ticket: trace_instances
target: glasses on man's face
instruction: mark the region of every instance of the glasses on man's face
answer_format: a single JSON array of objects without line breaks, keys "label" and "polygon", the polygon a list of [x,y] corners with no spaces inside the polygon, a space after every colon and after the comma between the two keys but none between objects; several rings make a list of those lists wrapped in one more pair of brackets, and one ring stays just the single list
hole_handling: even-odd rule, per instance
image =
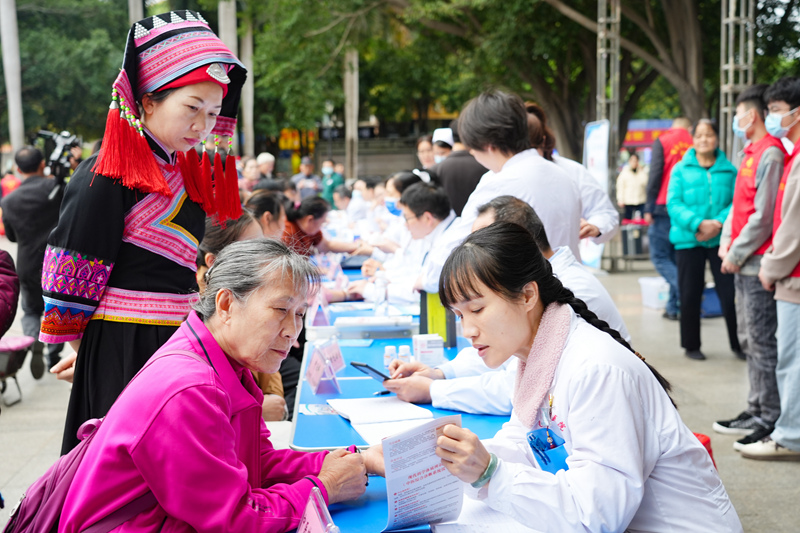
[{"label": "glasses on man's face", "polygon": [[415,215],[415,216],[408,217],[404,216],[404,218],[407,224],[411,221],[415,219],[419,218],[419,217]]}]

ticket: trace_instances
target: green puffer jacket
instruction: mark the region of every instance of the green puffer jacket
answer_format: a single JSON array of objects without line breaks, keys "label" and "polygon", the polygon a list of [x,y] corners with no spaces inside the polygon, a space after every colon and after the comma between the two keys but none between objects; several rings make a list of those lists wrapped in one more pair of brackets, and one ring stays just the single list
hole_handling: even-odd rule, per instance
[{"label": "green puffer jacket", "polygon": [[695,150],[691,148],[685,154],[681,161],[672,169],[667,196],[667,208],[671,221],[670,240],[677,250],[698,247],[712,248],[719,245],[720,236],[701,242],[696,239],[695,235],[702,221],[712,219],[724,223],[731,208],[737,171],[721,150],[716,149],[716,160],[712,167],[707,170],[699,165]]}]

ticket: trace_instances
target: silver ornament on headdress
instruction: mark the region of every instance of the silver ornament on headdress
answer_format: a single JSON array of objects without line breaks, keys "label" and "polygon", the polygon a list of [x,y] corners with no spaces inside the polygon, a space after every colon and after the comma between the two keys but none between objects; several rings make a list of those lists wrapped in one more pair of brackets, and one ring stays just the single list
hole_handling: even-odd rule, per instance
[{"label": "silver ornament on headdress", "polygon": [[226,84],[226,85],[230,83],[230,79],[227,75],[227,73],[223,67],[218,63],[213,63],[209,65],[206,71],[209,76],[221,83]]}]

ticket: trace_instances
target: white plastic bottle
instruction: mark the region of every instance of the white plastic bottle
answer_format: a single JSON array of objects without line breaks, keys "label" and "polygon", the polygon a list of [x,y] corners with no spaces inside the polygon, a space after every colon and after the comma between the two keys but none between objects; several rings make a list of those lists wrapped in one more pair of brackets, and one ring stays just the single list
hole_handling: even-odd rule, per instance
[{"label": "white plastic bottle", "polygon": [[397,358],[397,351],[396,346],[391,345],[385,347],[384,354],[383,362],[385,368],[388,368],[392,360]]},{"label": "white plastic bottle", "polygon": [[374,283],[375,289],[374,312],[375,316],[388,316],[388,300],[387,298],[388,282],[384,271],[377,271],[376,278]]},{"label": "white plastic bottle", "polygon": [[406,363],[411,362],[411,347],[407,345],[400,345],[399,348],[398,358],[402,363]]}]

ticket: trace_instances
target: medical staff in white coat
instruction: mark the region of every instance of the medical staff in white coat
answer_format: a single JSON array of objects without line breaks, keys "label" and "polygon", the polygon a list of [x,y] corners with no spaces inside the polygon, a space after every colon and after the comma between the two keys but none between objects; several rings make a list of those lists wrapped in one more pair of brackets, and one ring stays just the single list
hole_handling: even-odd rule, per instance
[{"label": "medical staff in white coat", "polygon": [[614,332],[556,279],[528,231],[514,224],[496,223],[472,234],[451,255],[443,268],[439,294],[443,304],[461,317],[464,332],[488,367],[497,367],[513,356],[519,359],[512,418],[494,438],[482,443],[470,430],[446,424],[437,440],[436,452],[447,470],[467,484],[466,494],[538,531],[742,532],[741,524],[707,451],[682,421],[669,396],[669,384]]},{"label": "medical staff in white coat", "polygon": [[548,126],[546,114],[542,108],[533,102],[526,102],[525,106],[528,114],[529,135],[531,144],[546,160],[553,162],[565,171],[578,182],[581,200],[581,220],[579,238],[590,238],[593,243],[600,244],[607,242],[616,235],[619,230],[619,214],[606,191],[588,170],[585,166],[576,161],[561,156],[555,153],[555,136]]},{"label": "medical staff in white coat", "polygon": [[[462,350],[455,359],[433,368],[418,362],[403,363],[394,360],[390,365],[391,376],[395,379],[384,382],[386,388],[396,393],[401,400],[417,403],[431,403],[434,407],[481,414],[508,415],[512,412],[513,391],[517,368],[516,358],[511,358],[498,369],[491,369],[484,365],[475,348],[469,347]],[[580,299],[586,303],[587,307],[630,342],[630,335],[611,297],[598,279],[578,262],[567,247],[559,247],[555,251],[551,249],[544,226],[534,210],[527,203],[507,194],[478,207],[479,215],[473,225],[473,232],[497,221],[515,223],[527,229],[533,236],[538,248],[550,263],[555,276]]]},{"label": "medical staff in white coat", "polygon": [[530,204],[541,218],[553,246],[566,246],[580,260],[579,243],[581,212],[580,191],[576,180],[552,162],[545,160],[530,144],[525,107],[519,96],[499,91],[491,91],[480,95],[469,102],[459,115],[458,126],[461,141],[480,164],[489,169],[470,196],[459,219],[449,230],[441,245],[433,251],[416,287],[435,294],[438,290],[439,273],[449,254],[470,232],[472,224],[478,215],[477,208],[501,195],[512,195]]},{"label": "medical staff in white coat", "polygon": [[[396,251],[391,259],[382,265],[389,283],[385,293],[390,304],[420,304],[420,294],[414,290],[414,285],[432,250],[436,248],[446,231],[455,221],[456,215],[444,190],[436,185],[425,183],[417,183],[404,190],[398,204],[411,238],[406,246]],[[377,294],[376,283],[370,279],[356,281],[347,288],[348,300],[356,299],[360,296],[367,301],[375,301]]]}]

